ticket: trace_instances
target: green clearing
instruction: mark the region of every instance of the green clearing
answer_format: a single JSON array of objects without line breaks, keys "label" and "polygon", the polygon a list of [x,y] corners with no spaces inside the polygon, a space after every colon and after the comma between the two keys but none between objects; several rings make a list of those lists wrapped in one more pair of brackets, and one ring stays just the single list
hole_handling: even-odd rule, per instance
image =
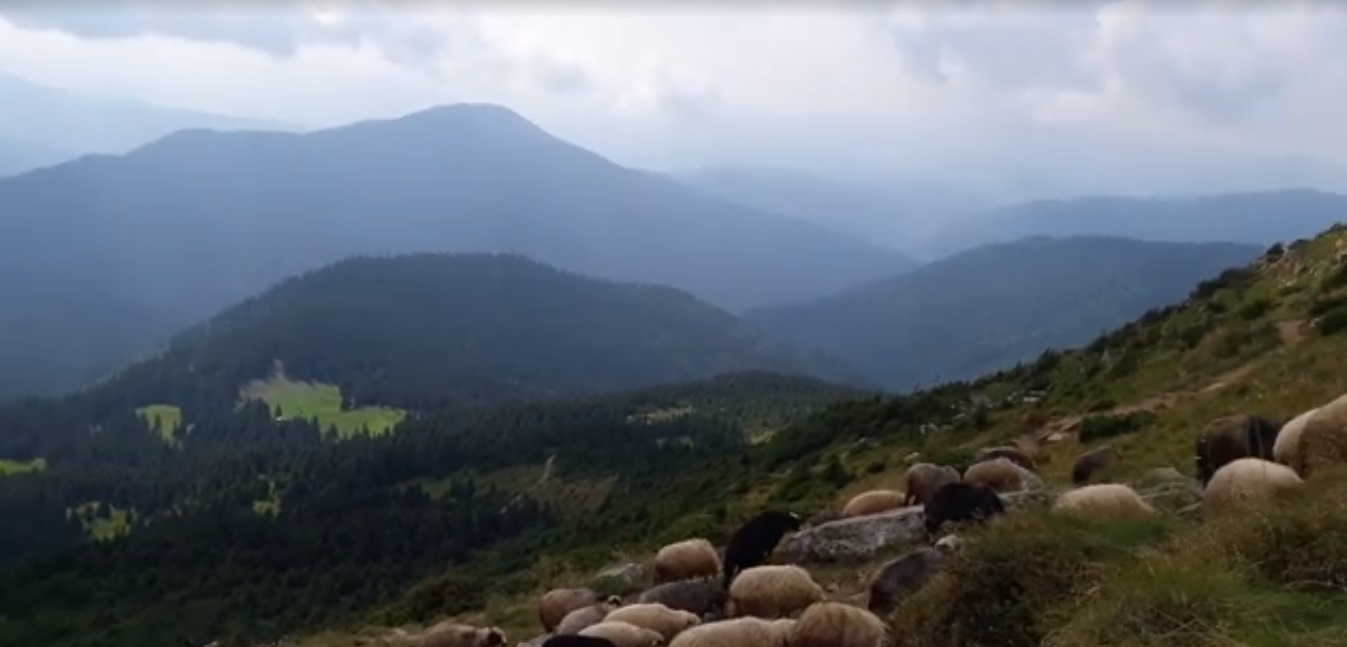
[{"label": "green clearing", "polygon": [[152,430],[157,430],[164,442],[171,444],[178,444],[177,433],[182,423],[182,413],[180,408],[176,406],[163,404],[156,404],[141,407],[136,410],[137,415],[144,419]]},{"label": "green clearing", "polygon": [[37,458],[27,461],[18,461],[7,459],[0,459],[0,476],[16,475],[39,472],[45,470],[46,466],[46,461],[41,458]]},{"label": "green clearing", "polygon": [[255,380],[241,389],[241,398],[262,400],[280,417],[286,419],[300,418],[314,420],[324,429],[335,427],[342,438],[352,437],[363,429],[376,436],[388,433],[405,418],[406,413],[399,409],[384,407],[364,407],[342,411],[342,397],[339,387],[330,384],[292,381],[282,376],[276,376],[266,380]]},{"label": "green clearing", "polygon": [[101,503],[96,501],[90,501],[67,509],[67,518],[75,519],[79,521],[90,538],[95,541],[109,541],[128,534],[134,515],[132,511],[118,508],[114,506],[107,506],[107,515],[100,515]]},{"label": "green clearing", "polygon": [[261,499],[255,500],[252,505],[253,511],[260,516],[267,516],[274,517],[280,514],[282,503],[282,490],[272,478],[265,476],[260,476],[258,478],[266,481],[268,488],[268,493],[266,497]]}]

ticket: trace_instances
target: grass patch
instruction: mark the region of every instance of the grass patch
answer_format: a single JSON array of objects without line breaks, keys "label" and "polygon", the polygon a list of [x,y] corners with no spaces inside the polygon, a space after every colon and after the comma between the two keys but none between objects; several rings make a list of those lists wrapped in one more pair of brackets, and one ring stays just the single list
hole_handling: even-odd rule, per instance
[{"label": "grass patch", "polygon": [[27,474],[40,472],[46,469],[46,459],[38,458],[27,461],[18,461],[7,459],[0,459],[0,476],[5,476]]},{"label": "grass patch", "polygon": [[157,431],[163,441],[169,444],[175,444],[179,442],[177,434],[182,424],[182,413],[180,408],[176,406],[163,404],[156,404],[138,408],[135,413],[145,421],[151,430]]},{"label": "grass patch", "polygon": [[82,526],[89,538],[95,541],[110,541],[128,534],[134,515],[133,511],[122,509],[95,501],[91,501],[66,509],[67,518],[77,520]]},{"label": "grass patch", "polygon": [[338,387],[330,384],[291,381],[281,375],[265,380],[254,380],[241,389],[241,398],[265,401],[277,416],[284,419],[312,419],[324,429],[335,428],[340,437],[346,438],[364,432],[377,436],[388,433],[406,417],[405,411],[387,407],[363,407],[347,410],[342,410],[342,396]]},{"label": "grass patch", "polygon": [[274,480],[266,476],[259,476],[259,479],[264,480],[267,486],[267,496],[256,500],[252,504],[252,508],[254,512],[260,516],[267,516],[274,517],[280,514],[282,503],[282,490]]}]

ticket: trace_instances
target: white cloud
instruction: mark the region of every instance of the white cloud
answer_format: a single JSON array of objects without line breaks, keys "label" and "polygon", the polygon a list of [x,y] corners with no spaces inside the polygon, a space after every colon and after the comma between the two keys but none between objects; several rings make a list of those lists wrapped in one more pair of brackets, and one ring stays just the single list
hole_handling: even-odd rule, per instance
[{"label": "white cloud", "polygon": [[388,116],[447,101],[489,101],[507,104],[556,133],[636,164],[685,164],[701,161],[767,161],[806,156],[824,166],[859,160],[919,171],[923,160],[954,161],[1010,149],[1054,133],[1088,132],[1094,138],[1132,137],[1173,146],[1239,146],[1258,151],[1310,155],[1347,162],[1347,123],[1336,115],[1347,102],[1346,14],[1334,2],[1210,3],[1127,0],[1037,5],[1020,2],[905,2],[828,11],[826,5],[745,3],[737,13],[698,3],[681,10],[674,4],[619,10],[608,4],[535,5],[491,12],[464,3],[440,11],[419,4],[414,15],[379,12],[377,2],[311,3],[259,17],[232,8],[228,22],[140,14],[140,23],[124,19],[115,28],[11,12],[1,2],[0,68],[34,80],[76,89],[129,94],[162,104],[325,125],[374,116]]}]

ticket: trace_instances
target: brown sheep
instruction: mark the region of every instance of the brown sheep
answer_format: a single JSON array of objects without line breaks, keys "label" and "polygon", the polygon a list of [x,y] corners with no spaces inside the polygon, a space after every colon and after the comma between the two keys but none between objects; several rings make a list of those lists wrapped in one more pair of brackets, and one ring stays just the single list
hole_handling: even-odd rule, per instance
[{"label": "brown sheep", "polygon": [[763,565],[743,570],[730,585],[727,612],[730,617],[753,616],[768,619],[791,617],[810,605],[824,599],[824,592],[805,569],[794,565]]},{"label": "brown sheep", "polygon": [[1209,423],[1196,440],[1196,476],[1204,487],[1219,468],[1232,461],[1242,458],[1249,457],[1272,460],[1275,440],[1281,425],[1260,417],[1247,415],[1238,415],[1220,418]]},{"label": "brown sheep", "polygon": [[670,643],[669,647],[787,647],[791,630],[796,623],[793,619],[768,620],[750,616],[704,624],[692,628],[680,634]]},{"label": "brown sheep", "polygon": [[881,489],[866,491],[851,498],[844,507],[842,513],[843,518],[866,516],[901,507],[905,504],[906,498],[905,493],[894,490]]},{"label": "brown sheep", "polygon": [[1338,464],[1347,463],[1347,394],[1320,407],[1304,424],[1291,465],[1302,478],[1308,478],[1314,470]]},{"label": "brown sheep", "polygon": [[1106,483],[1084,486],[1065,492],[1058,496],[1051,509],[1055,512],[1110,519],[1138,519],[1154,515],[1156,511],[1150,504],[1143,500],[1135,490],[1127,485],[1114,483]]},{"label": "brown sheep", "polygon": [[918,463],[907,470],[905,478],[906,495],[903,505],[924,505],[929,502],[931,496],[942,486],[947,484],[961,481],[960,473],[952,467],[935,465],[931,463]]},{"label": "brown sheep", "polygon": [[718,578],[704,578],[666,583],[654,587],[640,594],[637,603],[659,603],[671,608],[691,612],[706,620],[723,616],[727,595]]},{"label": "brown sheep", "polygon": [[1241,458],[1226,464],[1216,471],[1208,483],[1203,493],[1202,509],[1204,513],[1216,513],[1238,508],[1242,503],[1268,499],[1276,496],[1298,492],[1303,488],[1304,481],[1289,467],[1258,458]]},{"label": "brown sheep", "polygon": [[420,647],[498,647],[506,644],[506,635],[499,629],[494,627],[482,628],[469,625],[449,622],[443,622],[433,626],[422,634],[416,644]]},{"label": "brown sheep", "polygon": [[1273,448],[1273,457],[1276,462],[1290,466],[1294,464],[1300,443],[1301,436],[1309,420],[1320,408],[1315,408],[1304,412],[1289,421],[1279,430]]},{"label": "brown sheep", "polygon": [[983,448],[975,454],[974,462],[981,462],[998,458],[1003,458],[1012,462],[1027,470],[1033,471],[1037,469],[1035,460],[1019,448],[1008,446],[1000,446],[989,448]]},{"label": "brown sheep", "polygon": [[679,633],[700,623],[700,617],[696,614],[686,611],[673,609],[658,603],[638,603],[615,609],[605,617],[604,622],[621,621],[658,632],[668,641]]},{"label": "brown sheep", "polygon": [[1073,485],[1085,485],[1100,471],[1112,465],[1118,458],[1117,452],[1109,446],[1103,446],[1093,450],[1080,454],[1074,463],[1071,476]]},{"label": "brown sheep", "polygon": [[603,638],[610,641],[617,647],[659,647],[665,644],[665,638],[658,632],[622,621],[605,621],[588,627],[580,632],[580,636]]},{"label": "brown sheep", "polygon": [[842,603],[825,601],[814,604],[804,610],[790,632],[788,647],[884,647],[887,641],[888,633],[885,623],[874,614],[864,609]]},{"label": "brown sheep", "polygon": [[721,572],[721,560],[715,549],[709,541],[703,538],[693,538],[666,545],[659,550],[653,560],[654,583],[657,584],[694,578],[716,576]]},{"label": "brown sheep", "polygon": [[553,632],[555,628],[567,614],[574,610],[592,605],[598,602],[599,598],[598,594],[589,588],[560,588],[549,591],[540,598],[538,608],[539,618],[544,631]]},{"label": "brown sheep", "polygon": [[552,633],[559,635],[576,635],[586,628],[602,621],[607,615],[620,606],[620,601],[614,596],[607,600],[574,610],[567,614],[556,626]]},{"label": "brown sheep", "polygon": [[1039,488],[1043,487],[1043,482],[1036,474],[1006,458],[995,458],[976,463],[968,468],[963,475],[963,482],[972,485],[982,485],[990,488],[999,493]]}]

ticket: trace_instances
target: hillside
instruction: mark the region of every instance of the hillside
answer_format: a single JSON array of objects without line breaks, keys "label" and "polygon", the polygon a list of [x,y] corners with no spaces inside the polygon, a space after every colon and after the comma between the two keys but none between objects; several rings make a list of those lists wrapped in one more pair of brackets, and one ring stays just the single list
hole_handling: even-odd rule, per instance
[{"label": "hillside", "polygon": [[[407,421],[390,435],[331,444],[301,421],[275,423],[264,409],[245,408],[214,421],[199,421],[175,449],[129,414],[108,417],[76,446],[0,453],[14,467],[0,491],[6,541],[34,541],[68,550],[0,572],[0,640],[7,644],[114,645],[237,636],[262,641],[305,628],[328,627],[297,643],[306,647],[336,646],[447,616],[503,626],[521,641],[537,633],[536,596],[548,587],[587,584],[622,591],[596,571],[648,555],[663,542],[699,535],[721,542],[738,521],[770,505],[812,514],[836,508],[855,492],[902,485],[903,457],[913,450],[936,462],[964,464],[979,447],[1017,442],[1032,451],[1051,487],[1064,485],[1074,455],[1107,443],[1122,457],[1104,476],[1147,489],[1157,467],[1190,474],[1194,433],[1216,417],[1248,412],[1285,419],[1341,394],[1347,375],[1338,359],[1347,351],[1347,229],[1338,228],[1312,240],[1270,249],[1249,266],[1226,271],[1199,284],[1182,304],[1155,310],[1075,351],[1050,352],[1013,370],[904,396],[858,398],[807,380],[755,375],[594,399],[434,413]],[[994,636],[1007,647],[1185,647],[1191,645],[1339,645],[1347,634],[1339,591],[1347,565],[1342,481],[1315,477],[1307,502],[1209,524],[1173,513],[1192,499],[1156,503],[1167,513],[1155,521],[1070,523],[1027,507],[1004,523],[969,534],[973,546],[940,581],[890,616],[901,646],[972,647]],[[836,598],[853,602],[878,561],[911,545],[898,543],[858,564],[806,563]],[[87,424],[78,400],[8,410],[3,426],[50,430]],[[93,536],[124,538],[86,546],[52,503],[85,506],[79,519]],[[779,411],[794,422],[755,436],[746,432],[764,411]]]},{"label": "hillside", "polygon": [[713,167],[682,174],[677,178],[693,187],[751,207],[791,216],[926,258],[925,240],[944,224],[966,218],[990,206],[990,200],[932,183],[906,182],[885,182],[857,179],[836,179],[789,169],[750,167]]},{"label": "hillside", "polygon": [[72,153],[68,158],[87,153],[122,153],[179,130],[194,128],[205,128],[223,131],[293,129],[291,125],[264,120],[241,118],[163,107],[138,101],[110,100],[37,84],[0,72],[0,138],[11,136],[43,147]]},{"label": "hillside", "polygon": [[697,193],[666,177],[625,168],[553,137],[505,107],[465,104],[304,134],[182,131],[120,157],[93,156],[0,181],[0,298],[28,307],[0,315],[0,366],[23,366],[21,374],[0,374],[0,394],[55,391],[85,384],[144,352],[171,334],[290,276],[358,254],[476,251],[514,252],[568,270],[611,279],[673,286],[730,309],[823,295],[858,281],[890,275],[909,267],[902,257],[811,225]]},{"label": "hillside", "polygon": [[1151,308],[1177,302],[1199,281],[1254,258],[1261,248],[1238,244],[1156,243],[1114,238],[1079,237],[1058,239],[1036,238],[980,248],[924,266],[900,277],[860,286],[816,301],[752,310],[744,316],[776,337],[819,350],[846,361],[889,390],[905,390],[946,381],[972,378],[1034,358],[1048,348],[1069,348],[1086,343],[1104,331],[1123,324]]},{"label": "hillside", "polygon": [[930,251],[940,256],[988,244],[1006,242],[1033,236],[1069,237],[1074,236],[1100,236],[1132,238],[1160,242],[1237,242],[1265,247],[1277,241],[1294,240],[1312,235],[1338,222],[1347,211],[1347,196],[1306,189],[1289,189],[1164,198],[1099,195],[1068,199],[1040,200],[998,208],[947,224],[931,238]]},{"label": "hillside", "polygon": [[[614,490],[599,516],[572,520],[531,541],[513,540],[476,558],[470,567],[444,571],[409,590],[399,603],[299,641],[303,647],[325,647],[386,634],[380,625],[415,628],[445,616],[504,627],[521,640],[537,634],[536,597],[550,587],[588,584],[604,590],[634,590],[596,572],[648,556],[662,543],[700,534],[721,542],[738,521],[767,507],[784,507],[808,514],[838,509],[851,495],[875,487],[902,487],[903,457],[913,450],[936,462],[965,464],[978,448],[1016,442],[1033,453],[1050,488],[1065,488],[1074,455],[1108,444],[1122,457],[1101,479],[1128,483],[1154,496],[1162,515],[1143,521],[1080,521],[1058,517],[1031,505],[1013,511],[1007,522],[967,533],[972,548],[942,576],[887,617],[899,647],[969,647],[992,644],[1010,647],[1176,647],[1219,645],[1330,647],[1347,641],[1347,618],[1340,594],[1347,568],[1347,511],[1342,504],[1347,481],[1341,472],[1311,478],[1304,500],[1203,522],[1180,511],[1194,500],[1189,487],[1194,434],[1220,416],[1249,413],[1285,420],[1342,394],[1347,375],[1338,359],[1347,349],[1347,228],[1335,228],[1312,240],[1273,248],[1247,267],[1229,270],[1198,285],[1181,305],[1154,310],[1077,351],[1046,353],[1032,363],[969,383],[955,383],[912,395],[840,402],[781,431],[769,441],[677,473],[657,494]],[[805,563],[834,599],[863,604],[865,581],[880,561],[913,546],[899,542],[862,563]],[[453,594],[488,587],[486,599],[464,602]]]},{"label": "hillside", "polygon": [[[324,622],[340,621],[394,601],[420,577],[468,560],[480,550],[513,538],[533,540],[574,515],[588,516],[616,491],[647,496],[680,470],[769,437],[785,423],[857,392],[809,379],[749,371],[705,381],[581,399],[437,410],[408,417],[386,434],[335,439],[304,418],[275,419],[265,406],[185,410],[177,420],[124,407],[101,414],[82,397],[0,408],[0,457],[0,604],[0,644],[131,646],[223,635],[271,637]],[[457,595],[458,603],[471,604],[487,591]],[[667,493],[672,499],[701,493]]]},{"label": "hillside", "polygon": [[110,393],[137,399],[139,405],[158,403],[230,402],[250,381],[266,379],[277,366],[290,381],[333,384],[341,390],[343,408],[386,405],[418,411],[523,398],[557,397],[697,380],[723,373],[758,370],[846,379],[849,372],[839,364],[779,345],[731,315],[685,293],[666,287],[611,282],[566,272],[511,254],[424,255],[350,259],[288,280],[175,337],[157,357],[125,370],[89,397]]}]

